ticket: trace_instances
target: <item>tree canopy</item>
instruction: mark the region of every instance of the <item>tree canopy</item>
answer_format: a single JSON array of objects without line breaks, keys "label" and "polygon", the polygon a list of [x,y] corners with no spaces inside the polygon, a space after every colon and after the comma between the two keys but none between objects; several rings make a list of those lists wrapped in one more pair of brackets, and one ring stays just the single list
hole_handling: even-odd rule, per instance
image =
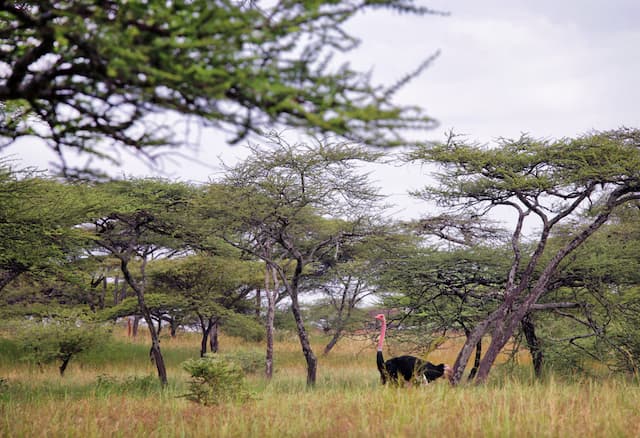
[{"label": "tree canopy", "polygon": [[[477,378],[480,382],[486,379],[497,356],[529,313],[548,291],[553,277],[557,272],[562,261],[601,227],[620,206],[640,199],[640,135],[636,129],[620,129],[615,131],[588,134],[574,139],[536,140],[526,136],[514,140],[502,139],[496,147],[490,148],[468,143],[454,136],[450,137],[448,142],[418,149],[411,154],[412,159],[437,163],[443,168],[439,178],[440,186],[426,188],[417,195],[437,202],[444,207],[474,218],[481,218],[498,206],[507,207],[513,211],[516,219],[510,239],[512,254],[500,305],[478,324],[474,328],[458,357],[454,369],[454,380],[459,381],[474,346],[489,331],[492,336],[491,343],[479,367]],[[541,225],[531,246],[524,241],[523,228],[525,221],[531,214]],[[567,238],[559,248],[549,244],[551,234],[562,224],[572,224],[571,229],[566,228]],[[579,222],[580,217],[589,219]]]},{"label": "tree canopy", "polygon": [[359,44],[358,39],[348,33],[344,24],[357,14],[370,9],[387,9],[420,16],[434,12],[409,0],[310,2],[282,0],[276,2],[209,0],[181,1],[31,1],[0,3],[0,109],[4,118],[0,126],[0,138],[10,143],[18,137],[35,135],[43,139],[59,154],[62,173],[73,177],[85,170],[66,165],[70,150],[118,162],[116,150],[129,147],[153,160],[153,146],[183,144],[188,141],[174,125],[159,118],[159,113],[178,115],[228,132],[231,144],[277,125],[308,129],[316,133],[333,133],[355,142],[379,146],[406,144],[403,131],[431,129],[435,122],[419,108],[393,104],[394,93],[424,69],[430,60],[421,60],[415,71],[398,78],[398,82],[387,87],[374,85],[369,75],[344,64],[336,67],[331,59],[336,52],[349,52]]}]

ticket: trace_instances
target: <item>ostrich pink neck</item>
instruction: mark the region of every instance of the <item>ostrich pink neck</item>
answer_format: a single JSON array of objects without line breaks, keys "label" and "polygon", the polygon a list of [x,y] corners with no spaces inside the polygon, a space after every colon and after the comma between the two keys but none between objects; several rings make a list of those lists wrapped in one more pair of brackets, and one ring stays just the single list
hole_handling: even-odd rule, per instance
[{"label": "ostrich pink neck", "polygon": [[383,350],[383,346],[386,330],[386,321],[383,317],[381,320],[381,330],[377,349],[378,351],[382,351]]}]

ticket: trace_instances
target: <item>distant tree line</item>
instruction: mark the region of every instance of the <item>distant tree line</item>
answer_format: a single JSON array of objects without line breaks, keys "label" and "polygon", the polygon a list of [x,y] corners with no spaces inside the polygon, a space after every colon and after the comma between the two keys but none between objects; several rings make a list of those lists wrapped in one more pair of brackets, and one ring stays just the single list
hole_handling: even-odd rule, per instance
[{"label": "distant tree line", "polygon": [[[462,335],[465,340],[454,369],[457,382],[475,350],[471,377],[482,382],[506,346],[527,347],[538,376],[547,366],[587,370],[586,363],[596,360],[618,371],[637,372],[640,338],[637,328],[639,241],[640,157],[635,130],[617,130],[552,143],[525,137],[487,148],[466,144],[457,139],[412,152],[406,159],[432,162],[442,167],[439,184],[415,194],[441,204],[443,213],[407,223],[385,219],[382,198],[368,177],[358,170],[359,164],[380,159],[383,154],[345,143],[289,143],[277,135],[208,185],[194,185],[158,179],[137,179],[71,184],[4,165],[1,174],[1,299],[4,318],[76,318],[100,322],[137,314],[145,322],[151,338],[150,352],[162,383],[168,382],[159,337],[163,325],[173,332],[185,323],[199,328],[202,335],[200,354],[216,350],[219,325],[242,326],[243,333],[267,333],[266,375],[272,376],[275,305],[286,297],[307,365],[307,382],[313,386],[317,377],[317,356],[310,343],[308,312],[300,303],[300,295],[312,291],[325,296],[324,320],[335,335],[324,350],[328,353],[345,331],[364,296],[376,296],[388,309],[395,309],[392,321],[404,327],[397,336],[411,336],[425,352],[446,337]],[[487,218],[493,207],[512,207],[516,220],[511,233]],[[525,218],[536,217],[539,225],[524,232]]]}]

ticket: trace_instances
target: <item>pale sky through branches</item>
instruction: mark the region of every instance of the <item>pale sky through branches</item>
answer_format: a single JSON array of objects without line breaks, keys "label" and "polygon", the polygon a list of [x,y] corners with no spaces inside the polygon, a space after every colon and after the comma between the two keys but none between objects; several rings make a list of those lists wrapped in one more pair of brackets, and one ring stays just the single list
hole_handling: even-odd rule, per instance
[{"label": "pale sky through branches", "polygon": [[[360,70],[371,70],[375,83],[392,84],[439,49],[440,55],[424,73],[396,95],[399,102],[421,106],[441,124],[429,134],[429,140],[444,140],[448,131],[466,135],[469,140],[488,143],[499,137],[514,138],[525,132],[536,138],[574,137],[594,130],[616,129],[622,126],[638,127],[640,94],[640,3],[636,0],[569,0],[561,1],[539,0],[482,1],[468,0],[433,0],[421,2],[432,9],[450,12],[449,16],[410,17],[383,11],[370,12],[355,19],[348,28],[363,41],[361,47],[345,59]],[[132,156],[126,155],[124,166],[111,172],[115,176],[133,176],[154,175],[187,181],[204,182],[219,175],[219,157],[230,163],[247,154],[242,147],[226,145],[223,133],[204,130],[191,140],[199,145],[180,148],[180,154],[160,162],[161,170],[151,169]],[[422,187],[428,180],[428,169],[378,166],[373,169],[372,177],[396,206],[391,212],[400,217],[417,217],[426,207],[407,197],[407,190]],[[18,167],[31,166],[46,169],[55,155],[33,139],[23,139],[0,153],[13,159]]]}]

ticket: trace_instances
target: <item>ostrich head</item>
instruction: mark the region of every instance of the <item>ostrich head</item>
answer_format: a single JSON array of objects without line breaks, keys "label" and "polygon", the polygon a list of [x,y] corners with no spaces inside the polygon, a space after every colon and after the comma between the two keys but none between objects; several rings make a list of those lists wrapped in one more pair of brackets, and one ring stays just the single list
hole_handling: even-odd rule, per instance
[{"label": "ostrich head", "polygon": [[382,321],[380,322],[384,322],[386,321],[385,316],[384,314],[379,314],[375,316],[376,319]]}]

